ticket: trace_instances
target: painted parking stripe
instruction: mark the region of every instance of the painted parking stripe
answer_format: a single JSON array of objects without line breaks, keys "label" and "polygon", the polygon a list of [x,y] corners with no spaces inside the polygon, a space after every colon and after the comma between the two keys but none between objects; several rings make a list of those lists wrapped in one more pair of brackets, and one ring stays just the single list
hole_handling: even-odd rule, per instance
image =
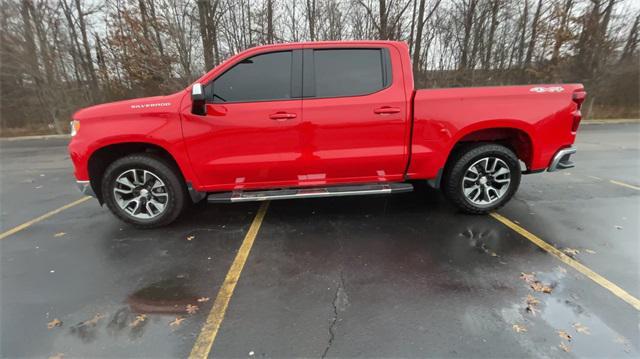
[{"label": "painted parking stripe", "polygon": [[263,202],[256,215],[244,239],[219,291],[212,307],[188,358],[207,358],[212,348],[218,332],[224,318],[225,313],[235,288],[265,216],[270,202]]},{"label": "painted parking stripe", "polygon": [[46,213],[40,216],[13,228],[0,234],[0,240],[8,237],[29,227],[34,224],[44,220],[65,210],[80,204],[93,197],[87,196],[63,206],[59,208]]},{"label": "painted parking stripe", "polygon": [[640,187],[629,184],[622,182],[614,180],[609,180],[610,183],[625,187],[636,190],[640,191]]},{"label": "painted parking stripe", "polygon": [[640,311],[640,300],[605,278],[584,265],[568,256],[564,253],[520,226],[502,215],[495,213],[490,213],[492,217],[505,225],[546,251],[561,261],[573,268],[609,291],[635,308]]}]

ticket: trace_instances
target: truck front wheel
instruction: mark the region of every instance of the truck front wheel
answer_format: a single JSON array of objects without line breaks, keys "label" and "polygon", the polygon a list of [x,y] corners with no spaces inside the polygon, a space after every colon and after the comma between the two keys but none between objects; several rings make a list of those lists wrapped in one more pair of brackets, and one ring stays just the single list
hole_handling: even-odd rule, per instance
[{"label": "truck front wheel", "polygon": [[503,206],[516,192],[520,182],[521,176],[520,164],[515,154],[509,148],[496,144],[477,144],[463,148],[456,152],[445,168],[442,186],[445,196],[464,212],[472,214],[485,214]]},{"label": "truck front wheel", "polygon": [[185,206],[185,189],[181,179],[173,168],[161,158],[150,154],[143,153],[130,155],[116,160],[105,170],[102,182],[102,194],[105,202],[112,213],[122,220],[141,228],[150,228],[159,227],[170,223],[178,217]]}]

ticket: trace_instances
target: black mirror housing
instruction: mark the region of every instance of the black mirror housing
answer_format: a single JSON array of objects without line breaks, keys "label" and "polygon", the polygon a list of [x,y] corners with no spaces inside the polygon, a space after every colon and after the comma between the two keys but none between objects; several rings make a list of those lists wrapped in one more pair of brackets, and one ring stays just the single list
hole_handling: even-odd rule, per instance
[{"label": "black mirror housing", "polygon": [[196,83],[191,87],[192,111],[193,114],[202,115],[206,114],[205,100],[205,96],[204,89],[201,83]]}]

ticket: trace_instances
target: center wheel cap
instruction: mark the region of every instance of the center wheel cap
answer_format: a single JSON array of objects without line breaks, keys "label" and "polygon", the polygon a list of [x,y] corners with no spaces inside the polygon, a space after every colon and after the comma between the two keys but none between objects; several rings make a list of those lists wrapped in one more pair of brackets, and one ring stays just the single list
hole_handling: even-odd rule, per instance
[{"label": "center wheel cap", "polygon": [[487,177],[484,176],[480,178],[479,181],[480,184],[483,185],[487,183]]},{"label": "center wheel cap", "polygon": [[149,191],[146,189],[141,189],[140,191],[140,195],[144,197],[147,197],[149,195]]}]

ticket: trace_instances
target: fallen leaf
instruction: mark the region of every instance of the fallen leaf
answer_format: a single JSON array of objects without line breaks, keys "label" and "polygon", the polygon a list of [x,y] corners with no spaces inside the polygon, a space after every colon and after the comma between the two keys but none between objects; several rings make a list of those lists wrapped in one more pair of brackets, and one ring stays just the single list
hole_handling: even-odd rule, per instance
[{"label": "fallen leaf", "polygon": [[146,320],[147,316],[144,314],[140,314],[142,315],[137,315],[135,319],[130,325],[132,327],[136,327]]},{"label": "fallen leaf", "polygon": [[627,344],[628,342],[628,340],[623,336],[618,335],[614,340],[615,343],[623,344]]},{"label": "fallen leaf", "polygon": [[200,308],[196,305],[187,304],[186,309],[187,313],[191,314],[195,314],[198,310]]},{"label": "fallen leaf", "polygon": [[64,358],[64,354],[62,353],[57,353],[51,356],[49,356],[49,359],[62,359]]},{"label": "fallen leaf", "polygon": [[588,327],[585,326],[580,323],[575,323],[574,322],[573,327],[578,333],[589,335],[591,334]]},{"label": "fallen leaf", "polygon": [[535,281],[535,274],[533,273],[526,273],[522,272],[520,276],[523,280],[527,282],[527,283]]},{"label": "fallen leaf", "polygon": [[201,297],[196,300],[199,302],[207,302],[211,299],[208,297]]},{"label": "fallen leaf", "polygon": [[552,292],[552,288],[543,284],[539,281],[534,281],[536,282],[530,283],[530,286],[534,291],[546,293],[548,294]]},{"label": "fallen leaf", "polygon": [[61,232],[54,234],[54,238],[55,236],[56,238],[64,236],[66,233],[64,232]]},{"label": "fallen leaf", "polygon": [[537,299],[533,296],[529,294],[526,299],[526,305],[527,303],[526,309],[528,313],[529,311],[532,315],[536,315],[537,311],[538,311],[537,306],[540,303],[538,299]]},{"label": "fallen leaf", "polygon": [[550,293],[552,292],[552,288],[543,284],[543,283],[537,280],[534,273],[521,273],[520,277],[526,282],[527,282],[534,291],[546,293]]},{"label": "fallen leaf", "polygon": [[186,238],[187,241],[191,241],[191,240],[195,239],[195,236],[193,235],[191,235]]},{"label": "fallen leaf", "polygon": [[589,249],[585,249],[585,252],[589,254],[596,254],[596,251]]},{"label": "fallen leaf", "polygon": [[182,321],[184,321],[184,318],[180,317],[176,317],[175,320],[172,321],[168,324],[172,327],[176,327],[181,325]]},{"label": "fallen leaf", "polygon": [[566,352],[570,352],[570,348],[563,342],[561,342],[561,344],[559,346],[562,350]]},{"label": "fallen leaf", "polygon": [[519,333],[523,332],[527,332],[527,328],[525,326],[517,324],[514,324],[512,327],[515,332]]},{"label": "fallen leaf", "polygon": [[62,320],[61,322],[58,318],[54,319],[47,324],[48,329],[53,329],[53,328],[62,326]]},{"label": "fallen leaf", "polygon": [[568,341],[571,341],[572,337],[570,334],[563,330],[561,330],[557,332],[560,337]]},{"label": "fallen leaf", "polygon": [[93,325],[93,326],[97,325],[98,321],[104,318],[106,316],[102,315],[104,314],[98,313],[94,315],[93,318],[80,323],[79,325]]},{"label": "fallen leaf", "polygon": [[580,253],[581,252],[577,249],[571,248],[564,248],[562,251],[566,254],[571,257],[574,257]]}]

